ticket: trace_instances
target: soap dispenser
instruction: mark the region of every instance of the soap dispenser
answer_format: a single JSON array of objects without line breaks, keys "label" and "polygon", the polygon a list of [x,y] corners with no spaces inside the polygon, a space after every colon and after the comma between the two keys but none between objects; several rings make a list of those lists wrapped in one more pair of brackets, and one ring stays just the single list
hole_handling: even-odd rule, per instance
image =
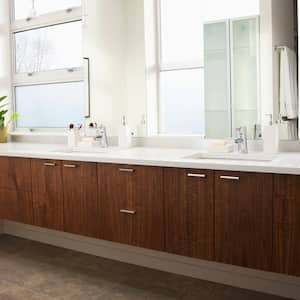
[{"label": "soap dispenser", "polygon": [[273,121],[272,114],[269,114],[265,116],[268,116],[269,118],[268,123],[269,124],[264,126],[263,134],[263,138],[264,152],[267,153],[277,153],[279,150],[279,128],[278,124],[274,124]]},{"label": "soap dispenser", "polygon": [[132,135],[130,131],[129,126],[127,125],[125,116],[123,116],[122,123],[122,124],[119,129],[118,144],[120,148],[130,148],[132,145]]}]

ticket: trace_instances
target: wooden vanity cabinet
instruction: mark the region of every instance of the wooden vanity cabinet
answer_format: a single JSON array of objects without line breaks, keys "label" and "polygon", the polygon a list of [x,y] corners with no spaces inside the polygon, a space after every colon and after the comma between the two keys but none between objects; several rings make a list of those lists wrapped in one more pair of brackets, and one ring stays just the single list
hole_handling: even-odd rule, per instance
[{"label": "wooden vanity cabinet", "polygon": [[4,219],[28,224],[32,224],[33,220],[31,190],[31,178],[30,159],[7,157],[0,157],[0,219]]},{"label": "wooden vanity cabinet", "polygon": [[109,164],[98,164],[98,180],[99,196],[101,208],[101,238],[107,240],[151,249],[164,250],[164,224],[163,217],[164,213],[162,168],[138,166],[132,166]]},{"label": "wooden vanity cabinet", "polygon": [[164,187],[165,209],[166,251],[177,254],[187,256],[208,260],[214,260],[214,172],[205,170],[191,170],[171,168],[164,168]]},{"label": "wooden vanity cabinet", "polygon": [[57,161],[36,159],[31,159],[32,190],[34,225],[46,228],[63,231],[64,229],[63,193],[62,170],[62,165],[61,161]]},{"label": "wooden vanity cabinet", "polygon": [[227,171],[219,171],[123,165],[5,157],[0,157],[0,219],[4,219],[101,239],[208,260],[244,267],[300,276],[300,176]]},{"label": "wooden vanity cabinet", "polygon": [[273,216],[274,220],[273,235],[274,244],[273,251],[273,261],[274,271],[296,276],[300,276],[300,176],[288,175],[274,175],[274,205]]},{"label": "wooden vanity cabinet", "polygon": [[97,182],[97,164],[88,162],[79,162],[63,161],[62,164],[63,186],[64,202],[64,227],[66,232],[97,238],[100,238],[100,203],[98,195]]},{"label": "wooden vanity cabinet", "polygon": [[273,176],[270,174],[264,174],[240,172],[233,172],[217,171],[215,174],[215,257],[218,262],[256,269],[272,271],[272,215],[273,201],[272,196]]}]

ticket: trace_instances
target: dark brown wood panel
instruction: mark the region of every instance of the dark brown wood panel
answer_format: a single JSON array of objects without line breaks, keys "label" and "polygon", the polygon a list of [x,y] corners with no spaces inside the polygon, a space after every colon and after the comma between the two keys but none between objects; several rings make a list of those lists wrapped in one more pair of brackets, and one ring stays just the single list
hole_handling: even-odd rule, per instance
[{"label": "dark brown wood panel", "polygon": [[299,227],[295,226],[290,226],[286,224],[274,224],[273,232],[274,246],[273,261],[273,265],[274,271],[279,273],[283,273],[295,276],[300,276],[300,237],[300,231]]},{"label": "dark brown wood panel", "polygon": [[81,162],[76,162],[64,161],[62,166],[63,174],[64,196],[64,219],[65,231],[76,234],[99,238],[100,236],[100,208],[97,185],[97,163]]},{"label": "dark brown wood panel", "polygon": [[134,231],[133,240],[134,244],[141,247],[158,250],[165,250],[164,213],[163,190],[163,169],[155,167],[140,167],[134,166],[134,174],[135,178],[133,181],[134,186],[133,201],[136,207],[136,221],[134,224],[133,233]]},{"label": "dark brown wood panel", "polygon": [[[164,250],[164,233],[163,212],[162,184],[163,180],[162,175],[162,169],[153,167],[130,166],[106,164],[98,164],[99,196],[101,200],[101,218],[102,238],[116,242],[129,244],[152,249]],[[121,210],[132,212],[132,214],[124,212]]]},{"label": "dark brown wood panel", "polygon": [[[265,270],[272,270],[272,188],[273,182],[272,175],[268,174],[229,172],[221,171],[215,173],[215,248],[216,260],[219,262],[246,267]],[[229,176],[239,180],[222,178],[220,176]]]},{"label": "dark brown wood panel", "polygon": [[22,223],[29,224],[33,224],[32,207],[32,201],[31,192],[23,191],[19,191],[11,189],[0,189],[0,219],[3,219]]},{"label": "dark brown wood panel", "polygon": [[273,237],[274,241],[273,254],[273,263],[274,271],[296,276],[300,276],[300,218],[300,176],[288,175],[274,175],[274,220]]},{"label": "dark brown wood panel", "polygon": [[190,170],[170,168],[164,168],[164,188],[165,208],[166,230],[166,250],[172,253],[204,259],[212,260],[214,257],[214,172],[202,170]]},{"label": "dark brown wood panel", "polygon": [[274,175],[274,223],[283,223],[288,225],[300,227],[300,176],[288,175]]},{"label": "dark brown wood panel", "polygon": [[63,198],[62,165],[61,161],[56,161],[33,159],[31,162],[32,185],[34,220],[34,224],[41,227],[64,231],[63,204]]},{"label": "dark brown wood panel", "polygon": [[30,159],[22,158],[4,157],[0,157],[0,188],[5,189],[20,190],[27,191],[31,191]]}]

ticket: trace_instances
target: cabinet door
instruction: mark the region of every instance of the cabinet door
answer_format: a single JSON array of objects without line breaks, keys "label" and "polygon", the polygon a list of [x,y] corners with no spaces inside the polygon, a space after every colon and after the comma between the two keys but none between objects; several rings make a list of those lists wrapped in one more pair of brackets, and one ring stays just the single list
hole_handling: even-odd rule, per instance
[{"label": "cabinet door", "polygon": [[31,192],[11,189],[0,189],[0,219],[3,219],[22,223],[29,224],[33,224],[32,201]]},{"label": "cabinet door", "polygon": [[63,167],[64,201],[64,219],[65,231],[76,234],[98,238],[100,235],[100,208],[97,187],[97,163],[91,163],[75,162],[63,161]]},{"label": "cabinet door", "polygon": [[215,172],[215,242],[216,260],[220,262],[224,263],[265,270],[271,270],[272,258],[272,175],[266,174],[245,173],[233,172]]},{"label": "cabinet door", "polygon": [[5,219],[28,224],[32,224],[33,220],[32,215],[31,180],[30,172],[30,159],[6,157],[0,157],[0,219]]},{"label": "cabinet door", "polygon": [[286,175],[274,175],[274,220],[273,237],[274,241],[273,256],[273,261],[274,271],[296,276],[300,276],[300,238],[299,240],[300,232],[300,176]]},{"label": "cabinet door", "polygon": [[31,186],[30,165],[30,159],[22,158],[4,157],[0,157],[0,189],[20,190],[25,191],[31,191]]},{"label": "cabinet door", "polygon": [[214,259],[214,198],[213,194],[214,180],[214,171],[190,170],[170,168],[164,169],[164,186],[165,208],[166,232],[166,251],[181,255],[194,257],[209,260]]},{"label": "cabinet door", "polygon": [[98,164],[99,195],[101,200],[101,218],[102,238],[116,242],[129,244],[142,247],[154,249],[163,250],[164,246],[163,211],[162,186],[162,169],[153,167],[130,166],[106,164]]},{"label": "cabinet door", "polygon": [[61,167],[61,161],[54,161],[34,159],[31,162],[33,204],[34,218],[34,225],[56,230],[64,231],[63,214],[63,191]]}]

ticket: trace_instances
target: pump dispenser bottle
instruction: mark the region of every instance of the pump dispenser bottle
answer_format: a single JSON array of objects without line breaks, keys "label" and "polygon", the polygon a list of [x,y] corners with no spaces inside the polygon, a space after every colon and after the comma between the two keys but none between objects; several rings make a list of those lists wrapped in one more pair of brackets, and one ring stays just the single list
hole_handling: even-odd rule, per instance
[{"label": "pump dispenser bottle", "polygon": [[122,124],[119,129],[118,144],[119,147],[122,148],[128,148],[132,147],[132,137],[129,126],[127,124],[125,116],[123,116],[122,120]]},{"label": "pump dispenser bottle", "polygon": [[278,153],[279,149],[279,128],[278,124],[274,124],[273,121],[272,114],[267,115],[269,118],[268,125],[265,125],[263,131],[263,138],[264,152],[267,153]]}]

